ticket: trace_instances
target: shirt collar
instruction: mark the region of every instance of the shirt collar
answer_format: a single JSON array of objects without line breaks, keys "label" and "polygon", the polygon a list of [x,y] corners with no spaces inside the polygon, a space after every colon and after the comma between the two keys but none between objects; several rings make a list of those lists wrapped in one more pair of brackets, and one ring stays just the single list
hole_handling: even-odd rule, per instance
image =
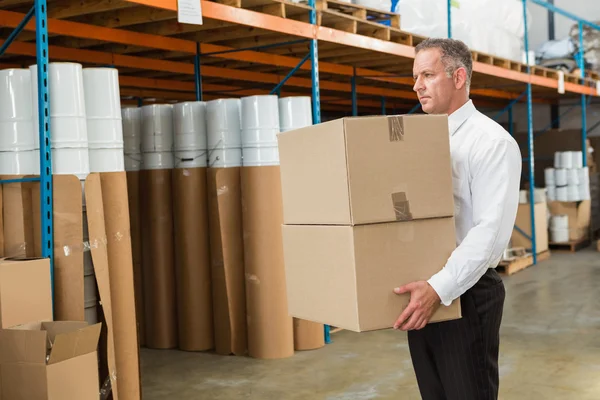
[{"label": "shirt collar", "polygon": [[473,115],[476,110],[471,99],[462,106],[454,112],[448,117],[449,131],[451,137],[469,117]]}]

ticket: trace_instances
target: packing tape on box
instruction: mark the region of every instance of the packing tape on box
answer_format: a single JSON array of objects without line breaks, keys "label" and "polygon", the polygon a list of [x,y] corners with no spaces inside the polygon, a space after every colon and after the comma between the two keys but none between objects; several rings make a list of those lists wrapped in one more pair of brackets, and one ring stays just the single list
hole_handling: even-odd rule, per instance
[{"label": "packing tape on box", "polygon": [[399,116],[388,116],[389,138],[390,141],[404,141],[404,133],[403,118]]},{"label": "packing tape on box", "polygon": [[[103,247],[107,247],[108,239],[107,237],[103,237],[103,238],[85,241],[80,244],[74,245],[68,245],[62,246],[65,257],[66,256],[82,253],[95,249]],[[112,235],[114,241],[118,242],[124,239],[125,235],[121,232],[117,232]]]},{"label": "packing tape on box", "polygon": [[394,192],[391,196],[396,219],[398,221],[408,221],[414,219],[410,211],[410,203],[407,198],[406,192]]}]

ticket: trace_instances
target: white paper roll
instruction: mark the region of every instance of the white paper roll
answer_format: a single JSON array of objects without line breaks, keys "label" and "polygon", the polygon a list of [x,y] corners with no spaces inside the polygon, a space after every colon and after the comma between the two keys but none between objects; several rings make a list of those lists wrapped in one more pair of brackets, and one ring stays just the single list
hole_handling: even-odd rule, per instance
[{"label": "white paper roll", "polygon": [[277,145],[277,135],[279,132],[279,128],[264,128],[262,129],[243,129],[241,133],[242,141],[242,148],[265,147],[269,148]]},{"label": "white paper roll", "polygon": [[582,201],[591,199],[591,195],[589,183],[586,183],[578,185],[578,188],[579,200],[583,200]]},{"label": "white paper roll", "polygon": [[582,167],[584,168],[579,168],[577,169],[578,173],[579,184],[589,184],[590,180],[589,173],[589,168],[587,167]]},{"label": "white paper roll", "polygon": [[142,168],[146,170],[167,169],[174,169],[174,156],[172,152],[151,152],[149,153],[142,153],[143,161]]},{"label": "white paper roll", "polygon": [[546,168],[544,171],[545,182],[546,186],[551,185],[555,185],[555,169],[553,168]]},{"label": "white paper roll", "polygon": [[30,151],[36,149],[38,140],[36,142],[35,138],[38,134],[35,129],[36,125],[30,120],[6,121],[0,121],[0,151],[6,152],[17,151]]},{"label": "white paper roll", "polygon": [[569,169],[573,168],[573,159],[572,152],[561,152],[560,155],[560,162],[561,168]]},{"label": "white paper roll", "polygon": [[[207,102],[206,107],[207,133],[207,146],[208,150],[219,149],[239,149],[241,158],[241,103],[239,99],[220,99]],[[209,157],[209,165],[210,163],[210,155]]]},{"label": "white paper roll", "polygon": [[7,175],[34,175],[40,173],[39,164],[40,166],[39,151],[37,150],[27,150],[29,151],[9,152],[0,152],[0,174]]},{"label": "white paper roll", "polygon": [[173,123],[172,106],[167,104],[155,104],[142,107],[142,122],[141,126],[142,134],[142,152],[169,152],[173,150]]},{"label": "white paper roll", "polygon": [[568,169],[567,172],[567,185],[579,185],[579,174],[578,169]]},{"label": "white paper roll", "polygon": [[124,163],[125,171],[140,171],[142,168],[142,161],[143,157],[141,153],[127,153],[125,154],[124,155]]},{"label": "white paper roll", "polygon": [[546,187],[547,191],[547,195],[549,200],[552,201],[557,201],[556,188],[555,186],[548,186]]},{"label": "white paper roll", "polygon": [[563,168],[561,164],[561,152],[555,152],[554,155],[554,168]]},{"label": "white paper roll", "polygon": [[567,201],[572,201],[570,202],[576,201],[580,201],[579,186],[577,185],[570,185],[568,186],[567,187]]},{"label": "white paper roll", "polygon": [[104,118],[90,119],[89,116],[87,120],[88,140],[88,147],[93,148],[104,149],[108,148],[123,149],[124,144],[121,118]]},{"label": "white paper roll", "polygon": [[571,151],[572,162],[573,168],[583,168],[583,155],[582,151],[573,151],[572,153]]},{"label": "white paper roll", "polygon": [[559,186],[561,187],[556,187],[556,197],[557,201],[561,201],[564,202],[569,201],[568,198],[568,193],[567,186]]},{"label": "white paper roll", "polygon": [[[113,68],[85,68],[83,71],[83,79],[85,100],[86,114],[87,119],[104,119],[117,120],[121,121],[121,110],[118,69]],[[92,142],[92,136],[88,137]]]},{"label": "white paper roll", "polygon": [[551,242],[558,243],[568,243],[569,241],[569,230],[567,229],[550,229],[550,232]]},{"label": "white paper roll", "polygon": [[557,168],[559,169],[555,169],[555,182],[556,186],[560,187],[561,186],[566,186],[568,183],[567,174],[567,170],[562,168]]},{"label": "white paper roll", "polygon": [[550,227],[554,229],[568,229],[568,215],[555,215],[557,216],[552,216],[550,220]]},{"label": "white paper roll", "polygon": [[34,129],[31,93],[31,75],[29,70],[25,69],[8,69],[0,71],[0,151],[26,151],[36,149],[37,130]]}]

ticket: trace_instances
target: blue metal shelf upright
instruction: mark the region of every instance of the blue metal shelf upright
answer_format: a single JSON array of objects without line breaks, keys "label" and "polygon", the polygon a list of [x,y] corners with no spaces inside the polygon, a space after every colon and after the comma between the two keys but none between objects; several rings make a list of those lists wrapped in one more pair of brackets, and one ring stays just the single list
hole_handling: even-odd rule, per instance
[{"label": "blue metal shelf upright", "polygon": [[50,112],[50,106],[48,78],[49,66],[47,15],[47,0],[35,0],[34,4],[23,20],[14,30],[4,43],[0,49],[0,58],[35,14],[36,36],[36,58],[37,64],[38,104],[39,116],[38,120],[40,155],[40,178],[29,178],[0,181],[0,183],[7,183],[40,181],[41,211],[42,257],[50,259],[50,270],[52,290],[54,285],[53,240],[53,203],[52,168]]}]

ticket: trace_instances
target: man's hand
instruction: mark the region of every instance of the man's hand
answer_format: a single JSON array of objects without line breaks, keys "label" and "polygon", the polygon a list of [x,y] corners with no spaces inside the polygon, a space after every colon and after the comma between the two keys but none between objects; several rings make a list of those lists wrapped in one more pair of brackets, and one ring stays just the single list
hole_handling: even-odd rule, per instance
[{"label": "man's hand", "polygon": [[418,281],[410,283],[399,288],[394,288],[394,293],[399,294],[410,293],[410,301],[408,305],[394,324],[394,329],[400,329],[404,331],[413,330],[419,330],[425,327],[432,315],[439,307],[441,302],[440,298],[434,289],[425,281]]}]

